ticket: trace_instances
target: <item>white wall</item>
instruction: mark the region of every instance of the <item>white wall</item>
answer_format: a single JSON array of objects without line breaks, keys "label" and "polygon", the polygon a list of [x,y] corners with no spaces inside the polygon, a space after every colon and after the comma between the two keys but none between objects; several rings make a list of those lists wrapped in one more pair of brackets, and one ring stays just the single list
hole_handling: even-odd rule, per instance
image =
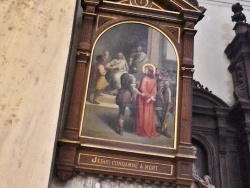
[{"label": "white wall", "polygon": [[[0,76],[0,187],[3,188],[29,188],[34,187],[39,188],[43,188],[48,186],[56,129],[59,113],[60,103],[71,34],[72,25],[74,14],[75,0],[1,0],[0,3]],[[227,103],[232,104],[232,85],[231,76],[227,70],[229,63],[224,53],[224,50],[234,37],[234,33],[232,29],[234,25],[231,21],[231,5],[237,1],[228,1],[224,0],[226,3],[221,3],[210,0],[200,0],[200,5],[208,8],[204,18],[196,27],[198,32],[195,38],[195,57],[194,61],[196,70],[194,77],[215,94],[225,100]],[[249,1],[238,1],[248,6],[244,12],[250,21]]]},{"label": "white wall", "polygon": [[44,188],[48,186],[55,137],[66,64],[68,55],[74,13],[75,5],[75,0],[1,0],[0,3],[0,92],[0,188]]},{"label": "white wall", "polygon": [[247,22],[250,23],[250,0],[239,0],[235,1],[231,0],[199,0],[199,5],[206,8],[205,16],[195,27],[198,31],[195,37],[194,58],[195,69],[194,78],[196,80],[206,87],[223,100],[230,105],[234,104],[233,92],[233,88],[232,77],[228,70],[228,66],[230,65],[230,61],[228,60],[224,51],[229,43],[234,39],[235,33],[233,29],[235,22],[230,21],[233,14],[230,7],[238,1],[244,8],[243,12],[247,18]]}]

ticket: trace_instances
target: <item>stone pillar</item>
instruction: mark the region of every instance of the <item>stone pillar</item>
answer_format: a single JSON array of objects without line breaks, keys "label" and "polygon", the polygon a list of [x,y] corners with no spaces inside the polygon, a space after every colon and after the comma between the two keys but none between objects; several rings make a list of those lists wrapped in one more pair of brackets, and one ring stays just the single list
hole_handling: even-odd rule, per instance
[{"label": "stone pillar", "polygon": [[232,6],[233,13],[232,20],[237,22],[234,28],[235,32],[235,37],[225,50],[225,52],[229,59],[230,63],[229,70],[233,77],[234,89],[234,94],[236,102],[233,106],[229,115],[237,131],[238,137],[239,142],[238,147],[240,151],[241,159],[241,168],[243,187],[250,187],[250,34],[250,25],[246,23],[245,15],[241,11],[243,10],[242,6],[238,3]]},{"label": "stone pillar", "polygon": [[214,177],[212,178],[217,178],[217,182],[221,182],[220,187],[226,188],[229,187],[228,185],[228,181],[227,162],[227,140],[227,126],[226,120],[228,113],[228,109],[227,109],[216,107],[215,109],[217,116],[218,125],[219,141],[219,158],[220,170],[219,168],[220,177]]}]

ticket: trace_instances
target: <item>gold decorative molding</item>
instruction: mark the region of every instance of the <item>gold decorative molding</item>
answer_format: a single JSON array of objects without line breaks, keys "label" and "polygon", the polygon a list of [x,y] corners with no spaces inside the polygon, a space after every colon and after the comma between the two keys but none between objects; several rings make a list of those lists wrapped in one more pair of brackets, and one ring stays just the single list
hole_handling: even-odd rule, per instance
[{"label": "gold decorative molding", "polygon": [[117,3],[126,4],[131,4],[131,1],[129,0],[122,0]]},{"label": "gold decorative molding", "polygon": [[[140,6],[147,7],[149,4],[149,0],[134,0],[135,5]],[[151,8],[151,7],[150,6],[150,8]]]},{"label": "gold decorative molding", "polygon": [[79,141],[75,141],[66,139],[58,139],[58,142],[67,143],[76,144],[80,144],[80,142]]},{"label": "gold decorative molding", "polygon": [[200,12],[200,10],[194,5],[186,0],[182,0],[185,2],[190,6]]},{"label": "gold decorative molding", "polygon": [[96,16],[98,15],[94,13],[83,12],[83,14],[87,15]]},{"label": "gold decorative molding", "polygon": [[69,128],[66,129],[71,130],[78,131],[78,128],[67,127]]},{"label": "gold decorative molding", "polygon": [[89,52],[85,52],[77,51],[76,54],[79,55],[86,55],[88,58],[90,55],[90,53]]},{"label": "gold decorative molding", "polygon": [[96,30],[98,30],[101,26],[110,21],[117,19],[116,17],[107,16],[105,15],[106,16],[102,15],[98,15],[97,19]]},{"label": "gold decorative molding", "polygon": [[[180,20],[178,19],[174,19],[163,16],[159,16],[152,14],[137,12],[123,10],[119,10],[119,12],[118,10],[114,8],[110,8],[100,7],[101,11],[102,10],[113,12],[118,12],[126,14],[131,15],[140,16],[152,18],[163,20],[170,20],[176,22],[180,22]],[[180,13],[168,11],[169,12],[176,14],[178,14],[179,16]]]},{"label": "gold decorative molding", "polygon": [[185,71],[189,71],[193,73],[195,72],[195,69],[194,68],[182,67],[181,66],[181,71],[184,72]]},{"label": "gold decorative molding", "polygon": [[[199,9],[188,2],[184,0],[183,3],[185,3],[185,7],[179,3],[178,3],[173,0],[168,1],[170,2],[175,5],[175,6],[180,8],[182,10],[186,10],[188,11],[199,12],[200,14],[201,10],[199,10]],[[187,7],[188,6],[188,9]]]},{"label": "gold decorative molding", "polygon": [[77,60],[78,64],[79,63],[87,64],[87,61],[85,61]]},{"label": "gold decorative molding", "polygon": [[192,77],[190,76],[182,76],[183,78],[192,79]]},{"label": "gold decorative molding", "polygon": [[182,67],[181,66],[180,71],[183,73],[182,78],[192,79],[193,77],[192,76],[195,71],[195,69],[193,68],[186,67]]},{"label": "gold decorative molding", "polygon": [[[128,5],[136,7],[145,8],[153,9],[155,10],[159,10],[168,11],[167,9],[166,2],[164,4],[166,5],[161,6],[155,3],[154,1],[150,0],[121,0],[116,2],[109,0],[105,0],[102,2],[108,3],[124,5]],[[177,2],[173,0],[171,0],[167,2],[169,4],[170,4],[178,9],[178,12],[182,10],[190,11],[195,12],[199,12],[200,14],[201,10],[199,8],[193,5],[187,1]],[[164,6],[166,7],[163,7]]]},{"label": "gold decorative molding", "polygon": [[157,9],[161,10],[165,10],[165,9],[154,2],[152,2],[152,8],[154,8],[154,5]]},{"label": "gold decorative molding", "polygon": [[198,159],[193,155],[187,155],[181,154],[177,154],[176,157],[183,158],[194,159]]},{"label": "gold decorative molding", "polygon": [[91,55],[89,52],[85,52],[77,51],[76,53],[78,56],[77,62],[80,63],[87,64],[88,63],[87,60]]},{"label": "gold decorative molding", "polygon": [[[127,0],[123,0],[118,2],[114,2],[106,0],[102,1],[108,4],[120,5],[124,5],[133,7],[137,7],[141,9],[155,10],[163,12],[167,12],[176,14],[180,14],[180,12],[175,11],[166,9],[163,7],[159,5],[152,1],[149,4],[148,2],[148,6],[144,6],[136,5],[136,4],[132,2],[132,0],[129,0],[129,3]],[[134,1],[136,0],[133,0]]]}]

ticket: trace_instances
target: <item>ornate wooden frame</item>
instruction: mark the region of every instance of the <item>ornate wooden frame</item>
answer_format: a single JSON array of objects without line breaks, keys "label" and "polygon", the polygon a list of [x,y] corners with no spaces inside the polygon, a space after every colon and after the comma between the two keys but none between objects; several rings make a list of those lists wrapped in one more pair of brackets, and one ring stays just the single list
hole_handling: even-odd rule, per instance
[{"label": "ornate wooden frame", "polygon": [[[196,0],[169,0],[165,1],[159,0],[129,0],[119,1],[115,0],[111,1],[103,0],[82,0],[83,14],[80,43],[78,47],[75,67],[74,76],[67,115],[65,123],[61,128],[61,137],[57,140],[58,146],[58,150],[56,158],[56,168],[58,177],[63,180],[67,180],[76,172],[89,172],[144,179],[166,182],[181,187],[190,187],[192,180],[192,163],[195,159],[191,145],[192,92],[192,78],[194,70],[193,61],[193,50],[194,38],[196,31],[193,26],[203,17],[205,9],[199,6]],[[85,101],[85,93],[91,58],[93,45],[97,37],[107,28],[115,24],[128,21],[148,24],[162,31],[165,35],[169,37],[178,53],[179,58],[179,76],[178,114],[176,143],[176,147],[172,148],[145,148],[153,150],[160,155],[153,155],[150,153],[143,153],[124,151],[115,151],[107,148],[93,147],[84,143],[87,141],[79,137],[82,112]],[[98,145],[98,141],[89,139],[89,143],[94,142]],[[141,170],[136,165],[144,167]],[[94,165],[99,158],[98,165]],[[113,161],[118,164],[112,166]]]}]

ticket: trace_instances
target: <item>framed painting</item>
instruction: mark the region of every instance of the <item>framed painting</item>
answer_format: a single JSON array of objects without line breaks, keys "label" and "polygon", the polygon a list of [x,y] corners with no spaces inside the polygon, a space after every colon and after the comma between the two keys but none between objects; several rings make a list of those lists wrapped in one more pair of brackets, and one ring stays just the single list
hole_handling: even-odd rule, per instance
[{"label": "framed painting", "polygon": [[195,159],[191,145],[192,88],[192,78],[194,70],[193,59],[193,42],[196,31],[193,26],[202,18],[204,9],[185,1],[177,0],[166,2],[156,0],[142,1],[106,1],[90,0],[81,2],[83,10],[80,31],[81,35],[77,43],[75,60],[72,56],[71,69],[68,76],[63,108],[61,132],[58,141],[58,151],[56,163],[58,178],[66,180],[76,173],[90,173],[135,179],[164,182],[168,185],[176,184],[180,187],[187,188],[191,186],[192,180],[191,174],[192,163]]},{"label": "framed painting", "polygon": [[[85,97],[86,101],[83,108],[80,137],[85,140],[82,145],[97,143],[100,147],[104,146],[120,150],[134,150],[134,152],[151,152],[146,148],[176,148],[176,142],[177,118],[178,80],[179,60],[177,52],[170,39],[159,30],[147,24],[134,22],[125,22],[113,26],[105,30],[97,39],[94,44],[91,60],[91,67],[89,70],[89,77]],[[86,140],[91,139],[91,143]],[[129,145],[134,147],[128,147]]]}]

